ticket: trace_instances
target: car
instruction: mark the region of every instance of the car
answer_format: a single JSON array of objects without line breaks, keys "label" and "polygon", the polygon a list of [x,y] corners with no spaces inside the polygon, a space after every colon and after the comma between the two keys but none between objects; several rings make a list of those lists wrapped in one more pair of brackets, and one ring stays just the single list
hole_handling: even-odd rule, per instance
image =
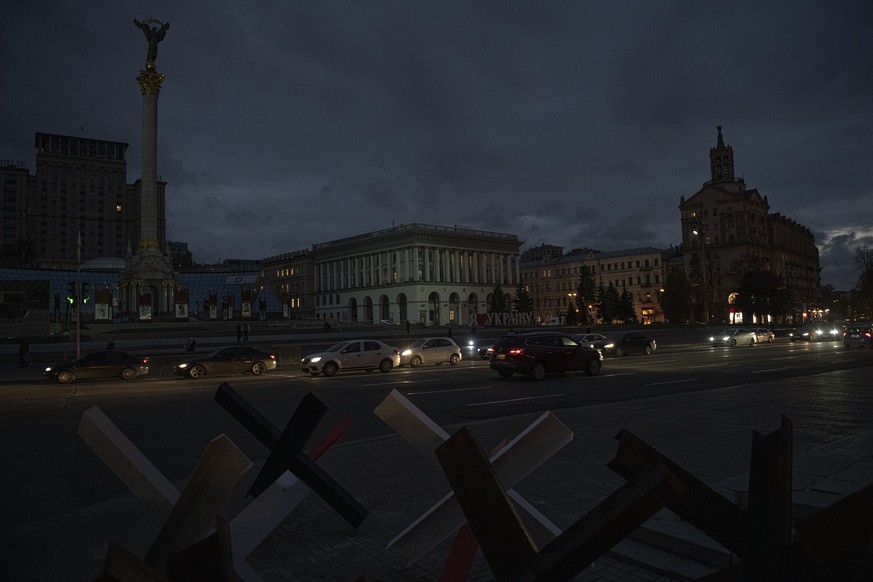
[{"label": "car", "polygon": [[856,347],[873,346],[873,325],[866,323],[848,325],[843,335],[843,344],[845,348]]},{"label": "car", "polygon": [[276,354],[265,352],[249,346],[232,346],[217,349],[207,355],[192,357],[175,365],[175,374],[194,379],[198,379],[206,375],[212,375],[248,373],[255,375],[260,375],[277,368],[280,360]]},{"label": "car", "polygon": [[357,370],[364,370],[368,372],[377,369],[386,374],[393,368],[400,366],[400,351],[396,348],[388,345],[378,340],[364,339],[356,339],[338,342],[324,351],[310,354],[301,359],[301,370],[314,376],[321,374],[330,377],[340,371]]},{"label": "car", "polygon": [[657,347],[657,343],[655,339],[640,332],[629,332],[625,333],[611,334],[602,339],[594,342],[594,347],[602,351],[603,355],[614,355],[619,357],[634,353],[649,355],[656,351]]},{"label": "car", "polygon": [[590,376],[597,375],[601,371],[603,356],[599,350],[579,344],[566,334],[555,332],[514,332],[503,336],[494,345],[494,351],[490,361],[490,368],[497,371],[501,377],[508,378],[517,373],[526,375],[534,380],[539,380],[549,373],[560,373],[568,371],[583,371]]},{"label": "car", "polygon": [[494,348],[494,344],[489,344],[481,346],[477,349],[477,354],[480,359],[485,360],[489,360],[493,354]]},{"label": "car", "polygon": [[811,322],[800,326],[790,333],[790,341],[807,341],[811,342],[820,341],[840,341],[843,337],[843,330],[841,325],[829,322]]},{"label": "car", "polygon": [[592,347],[596,347],[595,343],[605,341],[607,337],[602,334],[596,333],[583,333],[579,334],[574,334],[570,336],[578,343]]},{"label": "car", "polygon": [[462,360],[461,348],[451,338],[443,337],[428,337],[417,339],[400,351],[400,366],[408,365],[412,367],[418,367],[426,363],[440,365],[445,362],[456,365]]},{"label": "car", "polygon": [[708,340],[712,346],[721,345],[732,347],[743,345],[754,346],[757,341],[757,337],[755,331],[747,328],[724,328],[711,335]]},{"label": "car", "polygon": [[70,362],[47,367],[44,372],[44,380],[49,381],[54,381],[64,384],[82,380],[117,378],[125,380],[131,380],[149,373],[149,358],[115,350],[105,350],[91,353]]},{"label": "car", "polygon": [[756,337],[756,343],[772,343],[775,339],[775,334],[772,330],[765,328],[758,328],[754,330]]}]

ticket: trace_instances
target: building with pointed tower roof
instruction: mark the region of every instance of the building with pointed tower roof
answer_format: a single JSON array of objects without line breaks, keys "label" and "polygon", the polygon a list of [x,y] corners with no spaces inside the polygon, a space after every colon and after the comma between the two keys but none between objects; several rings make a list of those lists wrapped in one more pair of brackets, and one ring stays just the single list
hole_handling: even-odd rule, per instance
[{"label": "building with pointed tower roof", "polygon": [[753,323],[744,319],[734,303],[743,274],[751,270],[770,270],[780,276],[792,301],[792,312],[786,317],[803,319],[814,304],[820,288],[819,254],[811,230],[778,213],[770,213],[770,205],[766,195],[762,196],[757,189],[747,189],[743,178],[735,175],[734,150],[725,144],[722,127],[717,126],[717,143],[709,152],[711,177],[699,190],[688,198],[681,197],[679,206],[681,217],[684,270],[695,289],[695,320],[716,324],[725,323]]}]

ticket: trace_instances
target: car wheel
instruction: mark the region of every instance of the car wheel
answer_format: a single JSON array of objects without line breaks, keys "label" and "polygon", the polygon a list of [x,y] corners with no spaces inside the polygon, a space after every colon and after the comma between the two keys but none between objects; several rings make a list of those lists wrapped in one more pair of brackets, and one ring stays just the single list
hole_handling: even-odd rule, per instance
[{"label": "car wheel", "polygon": [[121,373],[121,378],[127,381],[132,380],[137,377],[136,371],[132,368],[124,368]]},{"label": "car wheel", "polygon": [[460,357],[456,354],[452,354],[450,357],[449,362],[452,365],[457,365],[460,361]]},{"label": "car wheel", "polygon": [[385,373],[389,372],[393,367],[391,360],[387,359],[385,359],[380,362],[379,367],[380,372]]},{"label": "car wheel", "polygon": [[57,379],[59,383],[64,384],[68,384],[74,381],[75,377],[73,373],[69,371],[63,371],[58,374]]},{"label": "car wheel", "polygon": [[756,343],[756,339],[755,338],[751,338],[749,344],[750,347],[754,347]]},{"label": "car wheel", "polygon": [[654,352],[653,351],[650,345],[646,345],[644,351],[645,355],[650,355]]},{"label": "car wheel", "polygon": [[505,368],[499,368],[498,371],[499,375],[504,378],[508,378],[512,376],[513,374],[513,370]]},{"label": "car wheel", "polygon": [[322,371],[323,375],[329,377],[334,376],[338,370],[338,366],[333,362],[328,362],[323,366]]},{"label": "car wheel", "polygon": [[585,369],[585,373],[590,376],[595,376],[600,372],[602,365],[601,361],[598,359],[591,359],[587,364]]},{"label": "car wheel", "polygon": [[535,362],[531,367],[529,371],[529,375],[531,379],[536,380],[541,380],[545,377],[546,373],[546,369],[543,363],[539,362]]},{"label": "car wheel", "polygon": [[621,357],[624,355],[624,351],[619,347],[618,346],[615,350],[615,354],[617,357]]},{"label": "car wheel", "polygon": [[417,367],[421,366],[422,362],[422,360],[420,356],[414,356],[410,361],[410,365],[413,367]]},{"label": "car wheel", "polygon": [[736,347],[737,344],[736,339],[732,338],[729,343],[730,347]]},{"label": "car wheel", "polygon": [[189,377],[193,379],[199,379],[205,375],[205,369],[199,365],[194,365],[189,371]]},{"label": "car wheel", "polygon": [[255,362],[251,368],[251,373],[254,375],[259,375],[263,374],[266,370],[266,365],[262,362]]}]

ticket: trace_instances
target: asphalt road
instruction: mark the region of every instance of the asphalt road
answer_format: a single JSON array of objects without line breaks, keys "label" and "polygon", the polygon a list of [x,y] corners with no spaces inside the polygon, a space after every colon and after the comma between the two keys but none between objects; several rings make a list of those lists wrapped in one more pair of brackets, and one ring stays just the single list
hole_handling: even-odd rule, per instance
[{"label": "asphalt road", "polygon": [[[394,389],[403,393],[440,425],[446,427],[492,418],[618,402],[627,408],[628,418],[647,413],[643,401],[651,396],[723,389],[725,407],[736,405],[733,388],[759,384],[763,389],[783,379],[873,366],[873,349],[846,350],[839,342],[793,344],[781,339],[775,343],[741,348],[669,347],[649,356],[608,357],[599,376],[570,373],[535,382],[517,375],[503,380],[480,359],[465,359],[461,364],[398,369],[385,373],[348,373],[329,378],[308,376],[290,365],[261,377],[241,376],[192,380],[166,376],[123,382],[110,381],[68,385],[46,385],[38,382],[4,383],[0,395],[0,494],[5,501],[4,530],[127,494],[127,490],[75,433],[83,411],[97,405],[168,478],[181,484],[209,441],[221,433],[227,434],[252,460],[261,461],[268,452],[213,399],[218,386],[226,381],[281,430],[304,395],[311,392],[329,407],[313,438],[321,438],[335,423],[349,416],[351,423],[343,441],[379,438],[394,432],[371,412]],[[852,406],[870,407],[870,403],[846,402],[832,382],[821,388],[820,407],[827,422],[844,429],[867,419],[852,414]]]}]

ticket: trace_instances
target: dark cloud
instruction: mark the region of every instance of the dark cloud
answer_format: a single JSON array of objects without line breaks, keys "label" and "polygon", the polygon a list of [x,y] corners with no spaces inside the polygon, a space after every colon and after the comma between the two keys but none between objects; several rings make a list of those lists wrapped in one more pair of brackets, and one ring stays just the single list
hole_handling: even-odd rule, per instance
[{"label": "dark cloud", "polygon": [[852,249],[870,242],[873,208],[867,158],[873,146],[873,40],[861,23],[873,21],[873,5],[859,1],[834,4],[738,1],[725,6],[700,3],[460,2],[418,3],[333,1],[298,3],[269,1],[258,9],[222,0],[205,5],[160,1],[134,8],[122,3],[103,4],[99,12],[71,1],[55,0],[50,11],[26,2],[0,20],[0,62],[4,62],[0,157],[34,163],[33,134],[39,130],[128,142],[129,181],[139,177],[141,97],[135,79],[145,57],[146,41],[131,20],[155,17],[172,23],[159,51],[158,69],[166,75],[159,102],[159,172],[167,182],[168,233],[172,239],[187,241],[200,262],[230,257],[258,258],[405,222],[423,222],[513,233],[526,243],[610,250],[679,244],[679,197],[693,195],[709,177],[708,151],[715,143],[715,125],[722,125],[747,185],[768,196],[772,209],[812,229],[821,250],[823,282],[849,289],[856,281]]}]

